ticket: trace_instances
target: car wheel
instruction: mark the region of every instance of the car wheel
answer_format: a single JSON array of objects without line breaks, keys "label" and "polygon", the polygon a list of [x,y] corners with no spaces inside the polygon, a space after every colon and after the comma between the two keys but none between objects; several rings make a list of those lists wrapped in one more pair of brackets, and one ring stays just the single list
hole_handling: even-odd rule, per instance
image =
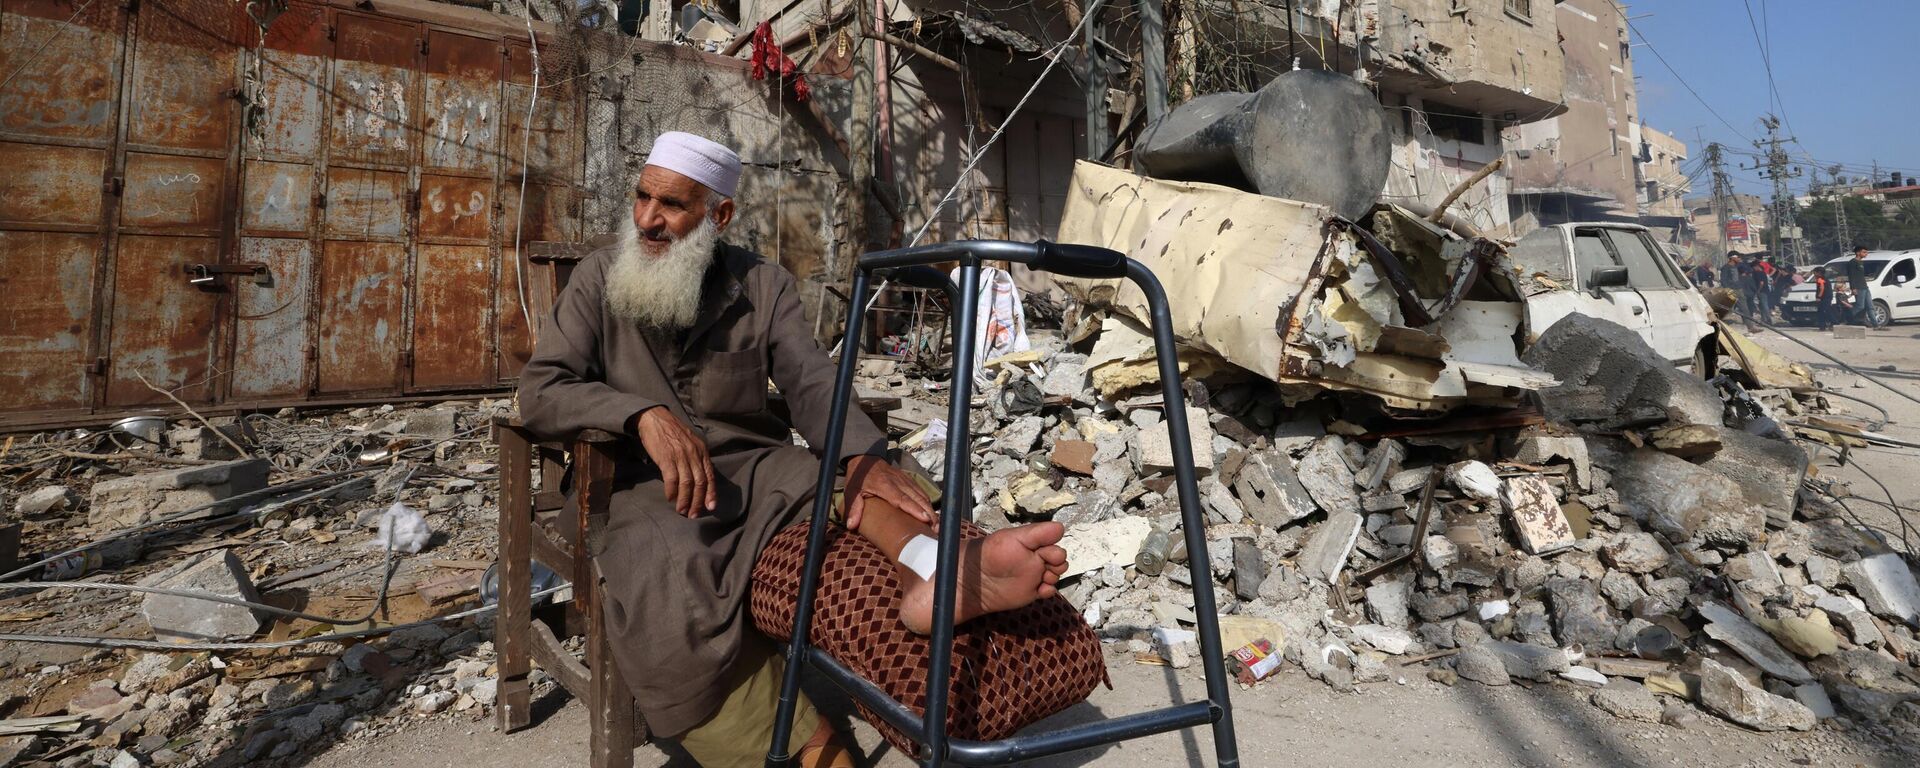
[{"label": "car wheel", "polygon": [[1718,374],[1717,364],[1718,360],[1718,350],[1715,338],[1710,338],[1703,341],[1697,346],[1692,358],[1691,371],[1694,375],[1702,379],[1711,379]]},{"label": "car wheel", "polygon": [[1874,327],[1886,327],[1890,325],[1891,321],[1890,307],[1884,300],[1875,300],[1871,310],[1872,320]]}]

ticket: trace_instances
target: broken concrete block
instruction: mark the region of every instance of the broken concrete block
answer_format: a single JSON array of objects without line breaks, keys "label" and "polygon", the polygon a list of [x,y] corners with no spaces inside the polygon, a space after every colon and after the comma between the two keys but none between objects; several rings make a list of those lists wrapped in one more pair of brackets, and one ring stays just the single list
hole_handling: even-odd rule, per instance
[{"label": "broken concrete block", "polygon": [[1785,649],[1767,632],[1724,604],[1709,600],[1701,603],[1697,609],[1701,616],[1710,622],[1704,629],[1709,637],[1725,645],[1769,675],[1795,685],[1811,682],[1814,678],[1806,666]]},{"label": "broken concrete block", "polygon": [[1356,543],[1364,521],[1357,512],[1337,512],[1331,514],[1328,520],[1315,531],[1296,559],[1299,568],[1306,577],[1328,583],[1336,582]]},{"label": "broken concrete block", "polygon": [[1371,491],[1380,489],[1392,474],[1399,471],[1401,462],[1406,458],[1405,446],[1395,440],[1388,438],[1380,440],[1373,449],[1367,452],[1357,479],[1359,487]]},{"label": "broken concrete block", "polygon": [[1450,465],[1446,471],[1446,479],[1455,488],[1471,498],[1482,501],[1492,501],[1497,498],[1500,488],[1500,482],[1498,477],[1488,465],[1477,461],[1466,461]]},{"label": "broken concrete block", "polygon": [[1592,704],[1618,718],[1658,724],[1661,718],[1662,708],[1656,697],[1639,682],[1615,677],[1591,695]]},{"label": "broken concrete block", "polygon": [[1621,497],[1616,511],[1622,510],[1677,545],[1694,540],[1709,546],[1744,549],[1765,540],[1766,510],[1750,503],[1736,483],[1716,472],[1652,449],[1618,450],[1610,449],[1595,451],[1595,458],[1612,476],[1612,485]]},{"label": "broken concrete block", "polygon": [[1772,558],[1764,552],[1748,552],[1728,558],[1723,568],[1724,575],[1736,582],[1760,581],[1766,587],[1777,587],[1783,584],[1780,572]]},{"label": "broken concrete block", "polygon": [[1809,454],[1792,442],[1762,437],[1739,430],[1720,428],[1721,449],[1701,465],[1737,483],[1748,502],[1766,508],[1773,517],[1780,520],[1791,519],[1800,489],[1810,464]]},{"label": "broken concrete block", "polygon": [[1388,627],[1406,629],[1409,625],[1410,588],[1405,581],[1398,579],[1378,581],[1364,591],[1370,614],[1380,624]]},{"label": "broken concrete block", "polygon": [[1645,574],[1654,572],[1668,563],[1670,556],[1654,535],[1642,532],[1621,532],[1611,536],[1601,550],[1601,555],[1611,567],[1630,574]]},{"label": "broken concrete block", "polygon": [[1381,652],[1392,655],[1402,655],[1415,645],[1415,640],[1407,630],[1375,624],[1362,624],[1352,628],[1354,638]]},{"label": "broken concrete block", "polygon": [[37,489],[19,498],[15,506],[15,512],[24,517],[33,517],[69,509],[76,499],[74,493],[66,486],[45,486]]},{"label": "broken concrete block", "polygon": [[[1135,438],[1139,470],[1144,474],[1174,471],[1174,459],[1168,422],[1162,421],[1151,426],[1140,429]],[[1209,423],[1207,412],[1189,405],[1186,410],[1192,456],[1197,473],[1204,475],[1212,472],[1214,465],[1213,443],[1214,433]]]},{"label": "broken concrete block", "polygon": [[1554,460],[1564,460],[1572,466],[1575,483],[1582,489],[1591,489],[1593,485],[1592,464],[1585,439],[1577,435],[1530,434],[1516,440],[1514,461],[1537,466],[1543,466]]},{"label": "broken concrete block", "polygon": [[[142,612],[158,639],[173,642],[215,641],[249,637],[258,632],[262,620],[249,608],[188,597],[148,593],[142,603]],[[225,549],[204,554],[180,566],[155,575],[141,582],[143,586],[206,593],[258,603],[260,598],[240,561],[231,551]]]},{"label": "broken concrete block", "polygon": [[1318,506],[1329,514],[1353,514],[1356,518],[1363,511],[1355,489],[1354,474],[1343,455],[1344,443],[1339,437],[1330,435],[1317,440],[1302,457],[1296,471],[1297,478]]},{"label": "broken concrete block", "polygon": [[1714,455],[1722,448],[1721,434],[1723,430],[1713,425],[1695,424],[1667,426],[1653,431],[1648,436],[1648,443],[1654,448],[1675,456],[1691,460]]},{"label": "broken concrete block", "polygon": [[1055,442],[1050,459],[1053,465],[1065,471],[1087,476],[1094,475],[1094,459],[1096,452],[1096,447],[1092,442],[1062,439]]},{"label": "broken concrete block", "polygon": [[1102,521],[1072,526],[1067,530],[1059,545],[1068,552],[1068,564],[1062,578],[1101,569],[1110,564],[1131,565],[1153,528],[1147,518],[1129,515]]},{"label": "broken concrete block", "polygon": [[1638,333],[1616,323],[1584,314],[1569,314],[1544,331],[1521,358],[1530,366],[1555,376],[1563,384],[1539,392],[1543,410],[1549,421],[1572,421],[1571,416],[1583,416],[1561,406],[1559,393],[1597,386],[1612,414],[1650,411],[1673,423],[1721,425],[1724,406],[1713,386],[1697,376],[1680,369],[1654,351]]},{"label": "broken concrete block", "polygon": [[1267,566],[1258,547],[1253,539],[1241,537],[1233,539],[1232,558],[1232,568],[1235,595],[1242,600],[1250,601],[1259,598],[1260,588],[1267,575]]},{"label": "broken concrete block", "polygon": [[1607,599],[1608,603],[1618,610],[1630,610],[1631,606],[1648,595],[1634,578],[1621,571],[1611,569],[1600,581],[1600,591]]},{"label": "broken concrete block", "polygon": [[1873,647],[1884,643],[1884,638],[1871,614],[1862,607],[1862,600],[1835,595],[1829,595],[1816,600],[1815,607],[1826,614],[1831,625],[1845,634],[1853,644],[1864,647]]},{"label": "broken concrete block", "polygon": [[1546,585],[1553,612],[1554,622],[1558,628],[1558,637],[1561,644],[1569,646],[1577,644],[1585,648],[1597,650],[1610,647],[1619,630],[1618,624],[1610,614],[1607,604],[1600,596],[1593,582],[1580,579],[1550,578]]},{"label": "broken concrete block", "polygon": [[1505,641],[1493,640],[1480,644],[1496,654],[1510,676],[1544,682],[1549,681],[1556,675],[1567,670],[1571,665],[1566,652],[1558,648]]},{"label": "broken concrete block", "polygon": [[1812,712],[1817,719],[1831,719],[1837,716],[1837,711],[1825,688],[1820,683],[1809,683],[1804,685],[1798,686],[1793,689],[1793,698]]},{"label": "broken concrete block", "polygon": [[1241,468],[1235,480],[1233,489],[1239,500],[1256,522],[1268,528],[1279,528],[1309,515],[1317,510],[1314,500],[1298,479],[1288,459],[1283,455],[1273,452],[1261,452],[1249,456]]},{"label": "broken concrete block", "polygon": [[458,414],[454,408],[433,408],[411,413],[407,416],[404,433],[435,439],[450,439],[458,433]]},{"label": "broken concrete block", "polygon": [[1816,722],[1814,712],[1798,702],[1778,696],[1756,687],[1738,672],[1709,658],[1702,658],[1700,668],[1700,704],[1706,710],[1736,723],[1758,731],[1810,730]]},{"label": "broken concrete block", "polygon": [[1197,486],[1203,504],[1215,521],[1231,524],[1238,524],[1245,518],[1245,512],[1229,490],[1215,477],[1210,476],[1199,479]]},{"label": "broken concrete block", "polygon": [[1041,393],[1049,397],[1081,398],[1086,399],[1087,379],[1086,364],[1089,357],[1076,353],[1067,353],[1048,357],[1046,375],[1040,384]]},{"label": "broken concrete block", "polygon": [[1842,567],[1843,580],[1866,604],[1874,614],[1903,622],[1910,625],[1920,625],[1920,586],[1905,561],[1896,553],[1886,553],[1860,559]]},{"label": "broken concrete block", "polygon": [[1490,647],[1490,643],[1482,643],[1466,647],[1457,655],[1455,662],[1455,670],[1460,677],[1491,686],[1502,686],[1510,684],[1511,680],[1503,658]]},{"label": "broken concrete block", "polygon": [[175,452],[185,458],[197,460],[224,461],[240,459],[241,455],[229,441],[245,446],[251,442],[251,431],[242,422],[222,426],[217,430],[199,425],[175,428],[167,432],[166,442]]},{"label": "broken concrete block", "polygon": [[[125,528],[264,488],[271,466],[265,459],[251,459],[200,466],[195,466],[104,481],[93,486],[88,517],[89,523],[102,529]],[[210,515],[218,509],[211,508],[203,514]]]},{"label": "broken concrete block", "polygon": [[1013,421],[996,434],[992,446],[992,450],[1017,458],[1025,457],[1034,447],[1044,429],[1044,420],[1038,416],[1024,416]]},{"label": "broken concrete block", "polygon": [[1541,477],[1531,475],[1507,479],[1501,489],[1501,500],[1512,518],[1523,549],[1531,554],[1543,555],[1573,546],[1574,539],[1570,525],[1555,497],[1553,489]]},{"label": "broken concrete block", "polygon": [[1589,667],[1575,665],[1558,674],[1560,678],[1576,684],[1594,688],[1601,688],[1607,685],[1608,679],[1605,675]]}]

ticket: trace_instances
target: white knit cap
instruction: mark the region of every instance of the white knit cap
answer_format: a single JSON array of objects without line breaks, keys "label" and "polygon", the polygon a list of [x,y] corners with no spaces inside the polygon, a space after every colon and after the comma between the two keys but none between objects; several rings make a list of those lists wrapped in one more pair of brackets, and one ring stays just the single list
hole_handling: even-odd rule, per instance
[{"label": "white knit cap", "polygon": [[672,131],[658,136],[645,164],[676,172],[698,182],[724,197],[733,197],[743,168],[738,155],[726,146],[691,133]]}]

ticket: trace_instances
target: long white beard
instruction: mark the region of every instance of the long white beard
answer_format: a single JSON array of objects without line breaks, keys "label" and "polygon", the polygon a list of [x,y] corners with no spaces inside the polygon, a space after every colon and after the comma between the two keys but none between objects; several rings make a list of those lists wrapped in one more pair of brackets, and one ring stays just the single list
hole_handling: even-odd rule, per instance
[{"label": "long white beard", "polygon": [[713,259],[718,230],[712,218],[702,217],[699,227],[670,243],[665,254],[655,258],[646,253],[638,229],[630,217],[622,217],[618,258],[608,271],[605,298],[608,307],[618,316],[636,322],[649,331],[677,332],[690,328],[698,317],[704,277]]}]

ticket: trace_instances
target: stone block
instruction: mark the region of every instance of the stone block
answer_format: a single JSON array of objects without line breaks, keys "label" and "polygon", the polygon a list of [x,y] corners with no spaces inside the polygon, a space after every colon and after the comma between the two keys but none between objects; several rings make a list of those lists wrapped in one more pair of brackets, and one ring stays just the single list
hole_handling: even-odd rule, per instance
[{"label": "stone block", "polygon": [[1365,594],[1369,612],[1377,623],[1389,627],[1403,629],[1409,627],[1410,589],[1406,581],[1398,579],[1378,581],[1366,589]]},{"label": "stone block", "polygon": [[1541,477],[1529,475],[1507,479],[1501,489],[1501,500],[1512,519],[1523,549],[1532,555],[1543,555],[1573,546],[1574,538],[1571,527],[1555,496],[1552,488]]},{"label": "stone block", "polygon": [[66,486],[46,486],[34,490],[20,497],[15,505],[15,512],[24,517],[32,517],[60,511],[70,508],[75,500],[75,494]]},{"label": "stone block", "polygon": [[1241,468],[1232,489],[1250,516],[1261,525],[1270,528],[1279,528],[1312,514],[1318,509],[1312,497],[1300,482],[1287,457],[1276,452],[1261,452],[1249,456]]},{"label": "stone block", "polygon": [[1520,463],[1538,466],[1543,466],[1555,460],[1563,460],[1571,465],[1575,482],[1581,489],[1591,489],[1593,485],[1592,464],[1585,439],[1577,435],[1558,435],[1534,434],[1521,437],[1516,441],[1514,460]]},{"label": "stone block", "polygon": [[1097,450],[1095,444],[1087,441],[1062,439],[1055,442],[1051,455],[1051,463],[1062,470],[1082,475],[1090,476],[1094,474],[1094,460]]},{"label": "stone block", "polygon": [[1357,512],[1334,512],[1313,534],[1295,560],[1303,575],[1329,584],[1337,581],[1340,571],[1344,568],[1361,532],[1363,519]]},{"label": "stone block", "polygon": [[1612,475],[1612,486],[1620,495],[1617,511],[1623,511],[1675,544],[1697,542],[1703,545],[1741,550],[1765,540],[1766,510],[1749,502],[1738,484],[1719,473],[1652,449],[1623,450],[1611,448],[1595,451],[1594,458]]},{"label": "stone block", "polygon": [[1697,606],[1699,614],[1709,622],[1705,629],[1707,636],[1727,646],[1770,676],[1795,685],[1811,682],[1814,677],[1807,667],[1784,648],[1767,632],[1732,609],[1718,602],[1706,601]]},{"label": "stone block", "polygon": [[1777,520],[1789,520],[1797,506],[1797,498],[1810,464],[1809,454],[1792,442],[1762,437],[1740,430],[1720,428],[1721,449],[1701,465],[1735,482],[1749,503],[1764,507]]},{"label": "stone block", "polygon": [[413,412],[407,415],[405,429],[406,434],[436,439],[446,439],[454,437],[458,432],[458,414],[453,408],[433,408]]},{"label": "stone block", "polygon": [[1640,682],[1616,678],[1608,681],[1605,686],[1592,694],[1592,701],[1595,706],[1618,718],[1658,724],[1662,713],[1662,706],[1653,694]]},{"label": "stone block", "polygon": [[1327,436],[1317,440],[1302,457],[1296,470],[1298,480],[1318,506],[1330,515],[1343,514],[1359,515],[1363,509],[1355,489],[1355,475],[1343,455],[1345,442],[1337,436]]},{"label": "stone block", "polygon": [[198,460],[221,461],[237,460],[242,457],[228,441],[244,446],[250,444],[252,439],[251,429],[243,421],[218,427],[218,431],[205,426],[197,425],[175,428],[167,432],[166,441],[173,451],[185,458]]},{"label": "stone block", "polygon": [[[181,596],[149,594],[142,601],[142,612],[158,639],[171,642],[219,641],[225,639],[250,637],[260,629],[261,619],[251,608]],[[259,602],[260,598],[239,559],[228,549],[204,554],[176,568],[157,574],[142,582],[143,586],[208,593],[223,597]]]},{"label": "stone block", "polygon": [[1588,414],[1570,412],[1559,405],[1559,392],[1597,386],[1611,412],[1624,418],[1608,419],[1614,423],[1632,423],[1637,413],[1650,412],[1671,423],[1721,425],[1724,406],[1712,384],[1678,367],[1655,352],[1638,333],[1617,323],[1583,314],[1569,314],[1544,331],[1521,359],[1532,367],[1555,376],[1562,385],[1539,392],[1542,408],[1549,421],[1569,421]]},{"label": "stone block", "polygon": [[[89,523],[97,528],[125,528],[266,487],[270,465],[265,459],[250,459],[200,466],[195,466],[110,480],[94,484],[88,515]],[[219,508],[215,507],[203,512],[209,516]]]},{"label": "stone block", "polygon": [[1811,730],[1817,720],[1813,711],[1796,701],[1772,694],[1754,685],[1738,672],[1709,658],[1703,658],[1701,662],[1699,700],[1703,709],[1739,724],[1758,731]]},{"label": "stone block", "polygon": [[[1171,472],[1175,469],[1169,423],[1163,420],[1158,423],[1139,430],[1136,436],[1138,467],[1143,474]],[[1201,475],[1211,474],[1213,468],[1213,431],[1208,420],[1208,414],[1202,409],[1188,406],[1186,412],[1190,436],[1189,442],[1196,472]]]},{"label": "stone block", "polygon": [[1569,646],[1576,644],[1596,651],[1610,647],[1619,631],[1619,626],[1593,583],[1582,579],[1550,578],[1546,584],[1560,643]]},{"label": "stone block", "polygon": [[1855,592],[1874,614],[1911,625],[1920,624],[1920,586],[1905,561],[1896,553],[1886,553],[1860,559],[1842,567],[1843,580]]},{"label": "stone block", "polygon": [[1268,568],[1260,551],[1254,540],[1249,538],[1233,538],[1232,561],[1235,596],[1242,600],[1249,601],[1259,598],[1260,588],[1266,577]]},{"label": "stone block", "polygon": [[1670,556],[1657,538],[1652,534],[1641,532],[1621,532],[1611,536],[1601,550],[1602,557],[1613,568],[1631,574],[1646,574],[1656,571],[1668,563]]}]

